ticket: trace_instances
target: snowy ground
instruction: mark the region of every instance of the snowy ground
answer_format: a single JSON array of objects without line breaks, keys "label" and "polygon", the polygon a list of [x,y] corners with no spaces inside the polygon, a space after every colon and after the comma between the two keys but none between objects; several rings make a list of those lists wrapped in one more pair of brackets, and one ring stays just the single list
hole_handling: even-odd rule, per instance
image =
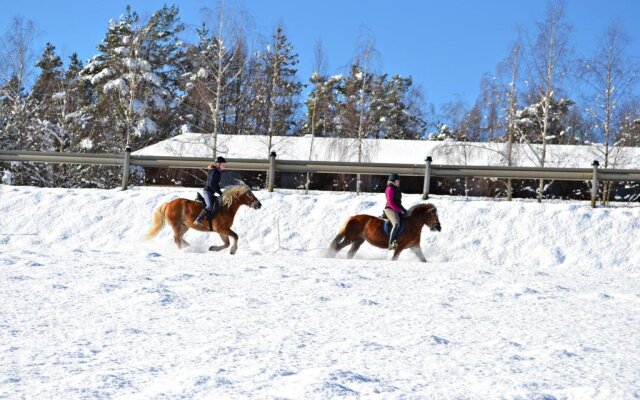
[{"label": "snowy ground", "polygon": [[[438,208],[443,231],[435,234],[424,229],[422,248],[430,263],[419,263],[409,251],[394,263],[387,252],[364,245],[355,260],[324,258],[325,249],[345,218],[356,213],[380,214],[383,194],[255,192],[263,204],[262,210],[240,209],[234,227],[240,236],[238,254],[208,253],[207,246],[221,242],[218,237],[189,231],[190,250],[177,251],[168,228],[150,242],[141,241],[156,205],[176,197],[192,198],[195,191],[178,188],[134,188],[128,191],[45,189],[0,186],[0,398],[113,398],[156,399],[288,398],[517,399],[640,399],[640,207],[627,206],[593,210],[585,203],[500,202],[439,197],[431,200]],[[404,196],[406,206],[419,202],[419,196]]]}]

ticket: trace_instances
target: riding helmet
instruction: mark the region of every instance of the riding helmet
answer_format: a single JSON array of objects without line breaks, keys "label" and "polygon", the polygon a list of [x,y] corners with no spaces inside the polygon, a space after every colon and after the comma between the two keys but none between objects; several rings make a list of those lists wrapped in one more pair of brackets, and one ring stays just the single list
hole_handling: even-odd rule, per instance
[{"label": "riding helmet", "polygon": [[389,175],[388,181],[394,182],[395,180],[399,180],[399,175],[397,173],[393,173]]},{"label": "riding helmet", "polygon": [[224,157],[220,156],[219,155],[216,159],[216,163],[226,163],[226,161]]}]

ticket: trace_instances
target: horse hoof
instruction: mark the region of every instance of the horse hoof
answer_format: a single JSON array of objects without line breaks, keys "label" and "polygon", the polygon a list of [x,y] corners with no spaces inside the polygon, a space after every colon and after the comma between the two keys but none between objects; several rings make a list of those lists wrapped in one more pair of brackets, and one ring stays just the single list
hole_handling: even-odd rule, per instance
[{"label": "horse hoof", "polygon": [[236,253],[237,249],[233,248],[230,250],[230,254],[232,255]]},{"label": "horse hoof", "polygon": [[215,247],[217,246],[210,246],[208,250],[211,251],[217,251],[219,250]]}]

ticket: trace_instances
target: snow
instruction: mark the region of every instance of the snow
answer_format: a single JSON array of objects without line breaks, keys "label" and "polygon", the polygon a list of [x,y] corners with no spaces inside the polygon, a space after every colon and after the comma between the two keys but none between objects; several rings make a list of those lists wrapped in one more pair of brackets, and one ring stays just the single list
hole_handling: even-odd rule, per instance
[{"label": "snow", "polygon": [[113,73],[109,68],[105,68],[97,74],[92,77],[91,80],[91,85],[95,85],[103,80],[107,77],[111,76]]},{"label": "snow", "polygon": [[[470,165],[493,166],[506,165],[507,144],[501,143],[378,139],[364,139],[363,151],[365,162],[382,163],[397,163],[400,154],[403,163],[424,165],[426,156],[432,156],[434,164],[449,165]],[[310,148],[313,143],[312,160],[329,161],[347,161],[356,162],[358,159],[356,139],[321,137],[307,137],[273,136],[273,149],[280,160],[309,160]],[[212,135],[199,133],[183,133],[174,137],[139,150],[132,154],[136,155],[163,156],[208,157],[211,153]],[[591,168],[594,160],[604,161],[604,148],[600,145],[581,146],[569,145],[547,145],[546,167]],[[257,135],[222,135],[218,134],[218,150],[224,157],[246,159],[264,159],[267,153],[268,137]],[[617,147],[612,150],[611,160],[616,160],[612,168],[629,169],[640,169],[640,147]],[[512,155],[515,165],[525,167],[539,167],[538,156],[541,151],[541,145],[515,144]]]},{"label": "snow", "polygon": [[94,146],[93,140],[92,140],[89,138],[83,138],[80,142],[80,146],[82,149],[91,150]]},{"label": "snow", "polygon": [[[416,398],[595,399],[632,398],[640,396],[640,251],[639,247],[640,207],[631,205],[592,209],[584,202],[514,202],[433,197],[443,229],[439,234],[424,230],[421,245],[429,263],[419,263],[409,251],[393,263],[387,251],[364,245],[353,260],[325,257],[325,249],[346,218],[356,213],[381,214],[384,195],[285,191],[254,192],[264,206],[259,210],[240,208],[233,226],[240,238],[237,254],[207,252],[208,245],[221,243],[217,236],[190,231],[184,238],[193,245],[184,251],[175,247],[168,226],[152,241],[142,241],[155,206],[177,197],[194,198],[196,189],[149,187],[114,190],[17,187],[2,185],[0,189],[0,314],[1,398],[309,398]],[[403,202],[407,207],[421,201],[419,195],[404,195]]]},{"label": "snow", "polygon": [[157,124],[151,119],[145,117],[137,122],[134,130],[134,134],[140,137],[146,134],[155,134],[158,130]]},{"label": "snow", "polygon": [[144,116],[146,111],[146,107],[144,103],[141,101],[137,99],[133,99],[131,102],[131,108],[133,112],[140,116]]},{"label": "snow", "polygon": [[125,79],[121,78],[117,78],[110,81],[105,84],[103,89],[105,94],[115,90],[116,91],[120,94],[122,95],[126,94],[129,89],[129,87]]},{"label": "snow", "polygon": [[156,86],[161,87],[162,85],[162,81],[160,77],[154,73],[152,72],[146,72],[142,75],[145,80],[146,81],[155,85]]}]

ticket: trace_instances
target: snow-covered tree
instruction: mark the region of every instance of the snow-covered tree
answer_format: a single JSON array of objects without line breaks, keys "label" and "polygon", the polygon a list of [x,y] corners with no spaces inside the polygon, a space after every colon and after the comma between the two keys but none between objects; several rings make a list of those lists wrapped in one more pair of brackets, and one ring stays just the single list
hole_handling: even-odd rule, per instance
[{"label": "snow-covered tree", "polygon": [[137,148],[166,138],[175,126],[173,110],[178,106],[177,94],[180,72],[179,64],[184,57],[183,48],[177,36],[184,28],[179,20],[177,7],[165,6],[153,14],[147,22],[141,22],[138,14],[128,7],[118,21],[111,20],[105,38],[98,48],[100,53],[92,58],[82,73],[96,88],[99,94],[93,114],[99,121],[96,134],[96,149],[120,152],[127,145]]},{"label": "snow-covered tree", "polygon": [[625,146],[640,147],[640,99],[636,98],[623,107],[623,111],[621,113],[621,120],[620,127],[615,138],[615,142],[620,144],[620,146]]},{"label": "snow-covered tree", "polygon": [[275,29],[271,42],[264,51],[258,52],[255,57],[255,61],[252,79],[252,102],[250,111],[253,117],[255,133],[267,135],[268,139],[267,146],[267,156],[271,151],[273,144],[273,135],[288,135],[294,133],[297,127],[296,120],[302,86],[297,77],[298,54],[294,53],[293,47],[286,36],[282,27],[278,25]]}]

